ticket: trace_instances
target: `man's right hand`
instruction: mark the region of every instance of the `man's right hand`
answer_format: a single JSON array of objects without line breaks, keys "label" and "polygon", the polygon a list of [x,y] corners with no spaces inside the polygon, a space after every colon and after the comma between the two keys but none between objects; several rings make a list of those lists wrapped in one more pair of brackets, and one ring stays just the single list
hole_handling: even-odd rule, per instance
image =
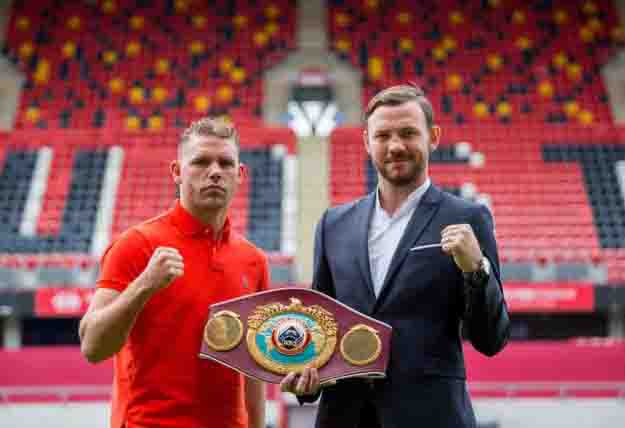
[{"label": "man's right hand", "polygon": [[314,395],[320,390],[320,385],[318,372],[316,368],[307,367],[300,373],[291,372],[284,377],[280,384],[281,391],[285,392],[289,392],[299,396],[304,395]]},{"label": "man's right hand", "polygon": [[176,279],[184,274],[184,264],[183,257],[176,248],[168,247],[157,247],[151,257],[146,268],[141,275],[141,279],[145,281],[145,287],[151,291],[155,292],[170,285]]}]

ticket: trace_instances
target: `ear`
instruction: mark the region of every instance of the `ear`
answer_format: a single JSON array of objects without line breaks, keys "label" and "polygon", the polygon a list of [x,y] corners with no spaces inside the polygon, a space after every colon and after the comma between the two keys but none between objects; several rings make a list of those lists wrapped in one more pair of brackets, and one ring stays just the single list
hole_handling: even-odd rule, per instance
[{"label": "ear", "polygon": [[239,171],[238,176],[239,182],[241,182],[246,179],[247,179],[249,170],[246,164],[245,164],[241,162],[239,165]]},{"label": "ear", "polygon": [[436,150],[440,142],[441,134],[441,128],[435,125],[430,128],[430,153]]},{"label": "ear", "polygon": [[363,140],[365,148],[366,151],[369,156],[371,156],[369,143],[368,138],[368,133],[366,128],[363,132]]},{"label": "ear", "polygon": [[173,180],[176,185],[180,185],[181,183],[181,173],[180,164],[178,160],[173,160],[170,164],[170,172]]}]

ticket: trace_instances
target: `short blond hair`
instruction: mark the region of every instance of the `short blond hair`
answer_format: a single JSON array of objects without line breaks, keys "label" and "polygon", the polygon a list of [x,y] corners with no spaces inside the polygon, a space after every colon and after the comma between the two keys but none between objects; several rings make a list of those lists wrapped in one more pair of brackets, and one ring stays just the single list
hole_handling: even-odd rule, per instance
[{"label": "short blond hair", "polygon": [[183,146],[194,136],[213,136],[227,140],[231,140],[234,144],[239,154],[240,149],[240,144],[239,135],[234,125],[222,119],[209,117],[205,117],[191,123],[189,127],[182,132],[178,146],[178,154],[181,155]]}]

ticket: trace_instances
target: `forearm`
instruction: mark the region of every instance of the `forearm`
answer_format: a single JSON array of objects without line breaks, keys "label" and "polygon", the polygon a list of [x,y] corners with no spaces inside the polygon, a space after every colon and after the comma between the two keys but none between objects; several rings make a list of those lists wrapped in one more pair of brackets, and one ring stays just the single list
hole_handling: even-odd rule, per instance
[{"label": "forearm", "polygon": [[249,423],[249,428],[265,428],[265,407],[266,403],[265,392],[265,384],[262,382],[245,377],[245,400]]},{"label": "forearm", "polygon": [[81,351],[90,362],[97,363],[110,357],[119,351],[124,344],[138,315],[153,292],[146,286],[144,277],[140,276],[132,283],[109,304],[101,308],[88,312],[81,321],[80,326]]},{"label": "forearm", "polygon": [[488,283],[481,289],[467,290],[466,297],[468,299],[465,314],[465,323],[468,336],[474,347],[479,351],[487,355],[492,356],[501,350],[507,342],[509,334],[509,325],[510,323],[507,310],[499,282],[495,278],[491,277]]}]

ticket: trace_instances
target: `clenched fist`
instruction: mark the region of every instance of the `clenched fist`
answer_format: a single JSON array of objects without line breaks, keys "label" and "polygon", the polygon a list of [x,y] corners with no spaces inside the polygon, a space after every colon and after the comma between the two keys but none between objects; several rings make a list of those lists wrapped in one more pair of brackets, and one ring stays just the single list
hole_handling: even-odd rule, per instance
[{"label": "clenched fist", "polygon": [[455,224],[449,225],[442,230],[441,237],[442,250],[447,254],[452,256],[457,266],[464,272],[473,272],[478,270],[480,261],[482,257],[482,252],[478,241],[470,224]]},{"label": "clenched fist", "polygon": [[184,274],[184,263],[183,258],[177,249],[170,247],[157,247],[149,261],[147,266],[143,272],[142,275],[147,287],[155,292],[166,287],[177,278]]}]

